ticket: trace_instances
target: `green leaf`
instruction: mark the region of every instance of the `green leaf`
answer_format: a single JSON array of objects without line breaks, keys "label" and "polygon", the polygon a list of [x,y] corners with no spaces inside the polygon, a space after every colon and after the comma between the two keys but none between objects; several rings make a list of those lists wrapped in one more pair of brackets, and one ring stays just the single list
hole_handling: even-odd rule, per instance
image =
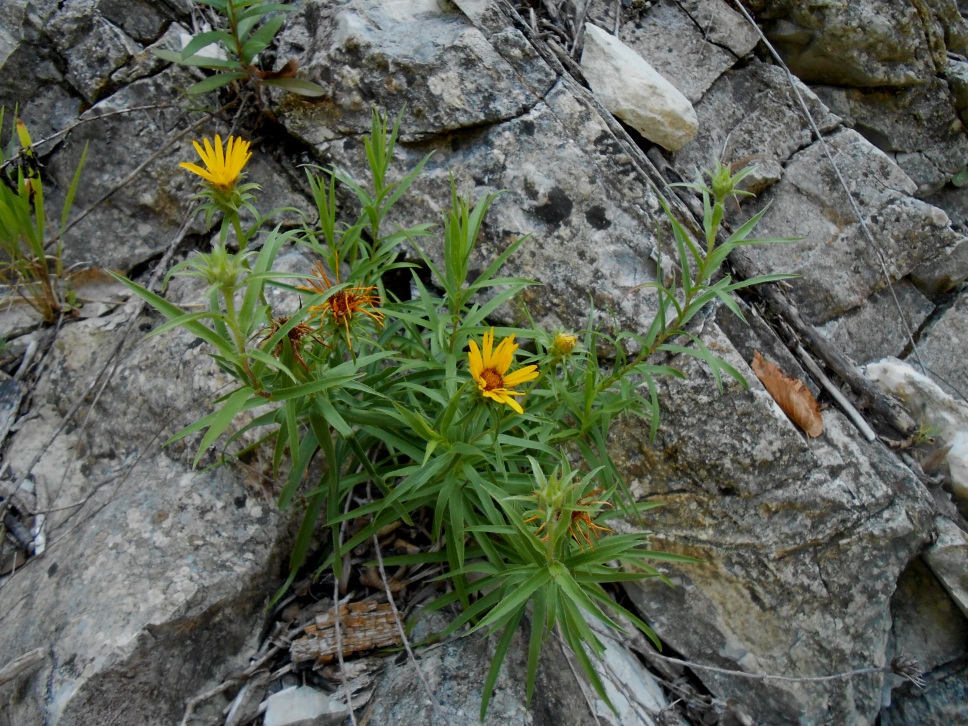
[{"label": "green leaf", "polygon": [[[109,270],[109,274],[134,292],[162,314],[171,319],[189,315],[163,298],[121,275]],[[236,353],[233,342],[217,335],[214,331],[195,320],[188,320],[182,325],[187,331],[213,346],[228,358],[234,357]]]},{"label": "green leaf", "polygon": [[307,97],[319,97],[325,95],[326,91],[323,87],[313,82],[296,78],[279,78],[277,79],[266,79],[262,82],[266,85],[278,87],[295,94]]},{"label": "green leaf", "polygon": [[501,668],[509,650],[511,642],[526,608],[522,605],[507,624],[497,645],[483,687],[480,715],[480,721],[484,722],[488,706]]},{"label": "green leaf", "polygon": [[281,14],[270,18],[244,42],[241,55],[243,62],[247,64],[251,63],[253,58],[268,46],[282,27],[286,19]]},{"label": "green leaf", "polygon": [[79,183],[81,174],[86,158],[89,142],[86,142],[66,196],[62,209],[59,237],[63,237],[64,231],[67,225],[69,213],[73,205],[74,200]]},{"label": "green leaf", "polygon": [[522,606],[529,600],[535,591],[551,581],[552,575],[548,568],[543,567],[537,568],[529,565],[528,570],[534,570],[530,576],[514,588],[480,621],[467,632],[472,633],[484,628],[492,626],[497,622],[512,615],[513,611]]},{"label": "green leaf", "polygon": [[192,85],[185,91],[190,95],[196,95],[208,92],[225,86],[233,82],[247,77],[247,74],[236,72],[230,72],[226,73],[219,73]]},{"label": "green leaf", "polygon": [[227,47],[232,47],[234,44],[234,38],[230,33],[220,30],[213,30],[195,35],[189,43],[181,50],[181,61],[184,61],[210,45],[222,43]]},{"label": "green leaf", "polygon": [[235,60],[225,60],[218,58],[212,58],[197,56],[197,55],[184,60],[179,52],[164,50],[153,50],[154,55],[164,60],[181,65],[211,69],[216,70],[232,70],[237,71],[241,69],[240,64]]}]

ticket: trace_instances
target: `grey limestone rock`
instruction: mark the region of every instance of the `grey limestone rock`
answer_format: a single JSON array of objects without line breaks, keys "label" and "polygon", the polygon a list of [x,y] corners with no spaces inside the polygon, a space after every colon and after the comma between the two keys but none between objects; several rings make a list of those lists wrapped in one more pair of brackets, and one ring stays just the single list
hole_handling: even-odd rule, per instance
[{"label": "grey limestone rock", "polygon": [[[435,0],[407,3],[391,3],[374,0],[342,0],[336,3],[307,3],[297,21],[290,23],[282,39],[282,53],[287,56],[300,55],[303,77],[321,83],[327,94],[319,101],[284,98],[280,106],[291,129],[308,142],[316,144],[335,138],[341,133],[360,133],[368,129],[373,104],[394,110],[407,106],[409,122],[404,132],[407,137],[426,136],[460,128],[491,124],[518,116],[534,106],[555,80],[550,72],[539,73],[540,90],[532,87],[533,78],[522,78],[511,64],[460,11],[443,9]],[[507,49],[533,57],[535,53],[519,42]]]},{"label": "grey limestone rock", "polygon": [[953,305],[944,310],[922,333],[918,342],[918,351],[923,362],[940,381],[949,392],[962,396],[968,395],[968,363],[965,359],[964,351],[968,348],[968,298],[963,292],[956,299]]},{"label": "grey limestone rock", "polygon": [[880,89],[868,90],[826,87],[813,87],[815,91],[827,106],[879,148],[895,158],[898,164],[918,184],[917,195],[922,198],[940,189],[952,176],[965,168],[968,157],[968,141],[948,85],[942,79],[933,79],[925,84],[899,89]]},{"label": "grey limestone rock", "polygon": [[[968,618],[968,574],[964,566],[968,553],[968,534],[951,520],[940,516],[936,518],[938,538],[924,553],[925,562],[937,578],[951,599],[964,617]],[[956,617],[951,619],[957,621]]]},{"label": "grey limestone rock", "polygon": [[927,1],[895,2],[891,0],[833,0],[821,3],[804,3],[797,0],[754,0],[747,4],[761,23],[767,35],[796,75],[805,82],[857,87],[904,86],[922,83],[943,69],[945,60],[944,32]]},{"label": "grey limestone rock", "polygon": [[[32,472],[39,509],[50,508],[47,551],[0,587],[0,608],[18,627],[0,628],[0,652],[13,655],[41,645],[49,656],[44,667],[22,685],[17,696],[0,700],[0,722],[82,724],[111,722],[137,724],[173,723],[180,719],[186,701],[248,639],[268,597],[278,585],[276,573],[285,554],[286,522],[262,487],[260,473],[229,467],[193,472],[186,462],[193,452],[160,449],[160,443],[195,414],[224,382],[211,361],[192,347],[192,336],[175,334],[127,352],[96,403],[82,411],[81,424],[56,439]],[[34,393],[34,416],[20,425],[9,448],[11,469],[18,473],[41,448],[65,411],[108,360],[129,311],[121,311],[110,319],[90,319],[64,327],[55,344],[51,372]]]},{"label": "grey limestone rock", "polygon": [[[698,2],[680,3],[664,0],[626,20],[620,27],[620,39],[635,51],[695,104],[722,73],[729,69],[737,59],[750,51],[756,42],[755,34],[736,12],[721,2]],[[610,28],[608,13],[614,8],[612,3],[599,0],[591,5],[591,16],[604,28]]]},{"label": "grey limestone rock", "polygon": [[923,690],[913,688],[911,684],[898,677],[893,678],[893,690],[885,694],[890,703],[881,714],[882,723],[898,726],[933,723],[957,723],[963,713],[959,713],[956,706],[968,692],[963,668],[968,640],[968,621],[949,598],[936,577],[918,558],[902,574],[891,602],[893,622],[894,649],[897,654],[914,659],[925,674],[928,687]]},{"label": "grey limestone rock", "polygon": [[929,295],[937,294],[938,286],[950,288],[968,275],[968,266],[959,265],[950,278],[945,272],[943,281],[933,277],[945,268],[931,265],[932,260],[950,258],[956,250],[965,250],[966,239],[952,230],[945,212],[912,197],[917,188],[907,175],[888,157],[853,130],[842,130],[826,138],[827,144],[873,236],[874,245],[868,241],[856,219],[850,201],[818,142],[795,154],[787,164],[782,181],[743,208],[742,219],[770,204],[770,210],[756,230],[759,236],[789,236],[801,238],[796,243],[748,248],[737,252],[757,273],[785,271],[798,273],[802,276],[789,282],[801,311],[812,324],[823,323],[860,305],[872,294],[886,287],[885,271],[879,258],[883,256],[887,273],[893,281],[922,270],[933,276],[929,280],[913,274],[913,283]]},{"label": "grey limestone rock", "polygon": [[[839,316],[819,328],[826,337],[854,361],[861,364],[887,356],[900,356],[911,343],[907,331],[917,332],[935,310],[935,306],[906,278],[893,284],[893,289],[885,288],[869,296],[864,304]],[[907,328],[900,324],[899,317],[903,313]],[[885,325],[883,321],[898,321],[897,324]]]},{"label": "grey limestone rock", "polygon": [[[709,319],[701,336],[708,346],[743,373],[752,386],[747,392],[730,380],[720,396],[708,373],[693,361],[673,360],[690,378],[662,385],[663,420],[655,443],[647,443],[647,433],[629,424],[614,433],[613,441],[638,496],[666,504],[650,512],[646,526],[657,533],[652,546],[697,557],[702,563],[668,569],[675,589],[652,581],[631,588],[632,598],[663,639],[689,659],[704,664],[772,675],[815,676],[885,664],[891,621],[889,602],[900,572],[928,538],[933,512],[932,498],[908,470],[880,445],[863,444],[842,415],[830,408],[824,414],[825,434],[809,441],[776,407],[722,331]],[[734,697],[757,722],[871,723],[880,708],[881,677],[822,683],[789,683],[748,680],[697,670],[698,675],[716,695]]]},{"label": "grey limestone rock", "polygon": [[[752,163],[759,167],[757,187],[751,190],[757,193],[778,180],[788,159],[811,142],[812,133],[785,74],[777,67],[754,62],[746,67],[730,71],[722,75],[696,106],[700,129],[695,139],[673,156],[676,165],[693,178],[695,169],[707,168],[717,159],[742,167]],[[821,132],[829,132],[838,126],[840,119],[829,111],[809,88],[799,83],[798,88]]]}]

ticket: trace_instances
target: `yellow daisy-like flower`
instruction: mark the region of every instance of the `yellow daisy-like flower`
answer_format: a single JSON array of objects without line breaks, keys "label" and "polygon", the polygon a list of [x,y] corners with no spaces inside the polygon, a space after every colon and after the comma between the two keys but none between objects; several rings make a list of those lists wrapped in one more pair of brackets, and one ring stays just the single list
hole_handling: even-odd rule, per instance
[{"label": "yellow daisy-like flower", "polygon": [[193,141],[194,147],[206,168],[201,167],[193,163],[181,162],[179,166],[201,177],[219,189],[225,191],[231,191],[235,186],[243,168],[252,155],[249,149],[250,143],[238,137],[229,136],[224,152],[220,135],[215,135],[214,148],[208,139],[204,139],[204,149],[197,141]]},{"label": "yellow daisy-like flower", "polygon": [[494,338],[493,327],[490,332],[483,335],[483,352],[473,339],[469,343],[468,360],[471,374],[483,396],[507,405],[518,413],[523,413],[522,406],[513,398],[525,395],[524,392],[512,390],[514,387],[538,377],[537,365],[528,365],[510,374],[506,373],[513,362],[514,353],[518,347],[514,342],[514,335],[505,338],[495,349],[493,346]]}]

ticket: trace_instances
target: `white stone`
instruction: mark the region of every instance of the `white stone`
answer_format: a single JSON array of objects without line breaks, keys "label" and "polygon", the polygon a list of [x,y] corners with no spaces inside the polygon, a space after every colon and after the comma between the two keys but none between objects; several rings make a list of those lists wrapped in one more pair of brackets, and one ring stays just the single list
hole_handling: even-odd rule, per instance
[{"label": "white stone", "polygon": [[952,397],[926,376],[918,372],[911,366],[897,359],[889,357],[868,365],[865,371],[866,375],[888,393],[900,399],[914,419],[927,429],[940,445],[946,445],[950,447],[946,457],[948,472],[947,480],[954,495],[959,499],[968,501],[968,406]]},{"label": "white stone", "polygon": [[330,696],[318,690],[304,686],[295,686],[275,693],[266,700],[266,709],[264,719],[264,726],[294,726],[298,724],[340,723],[348,714],[348,710],[340,703],[335,702]]},{"label": "white stone", "polygon": [[694,138],[698,130],[698,118],[692,105],[687,98],[638,54],[614,36],[588,22],[585,27],[585,42],[581,61],[582,71],[595,94],[614,115],[637,130],[646,138],[671,151],[677,151]]}]

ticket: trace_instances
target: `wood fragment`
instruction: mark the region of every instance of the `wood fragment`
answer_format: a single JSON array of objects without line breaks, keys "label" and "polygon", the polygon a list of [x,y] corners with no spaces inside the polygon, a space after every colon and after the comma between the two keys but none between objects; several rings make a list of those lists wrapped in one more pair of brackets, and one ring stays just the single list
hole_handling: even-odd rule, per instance
[{"label": "wood fragment", "polygon": [[[341,629],[342,652],[344,656],[397,645],[401,643],[391,606],[370,601],[339,605],[338,613]],[[294,663],[301,663],[313,660],[320,664],[328,664],[337,657],[337,645],[335,628],[337,611],[331,609],[316,617],[314,622],[305,627],[305,635],[295,640],[290,647],[290,654]]]}]

